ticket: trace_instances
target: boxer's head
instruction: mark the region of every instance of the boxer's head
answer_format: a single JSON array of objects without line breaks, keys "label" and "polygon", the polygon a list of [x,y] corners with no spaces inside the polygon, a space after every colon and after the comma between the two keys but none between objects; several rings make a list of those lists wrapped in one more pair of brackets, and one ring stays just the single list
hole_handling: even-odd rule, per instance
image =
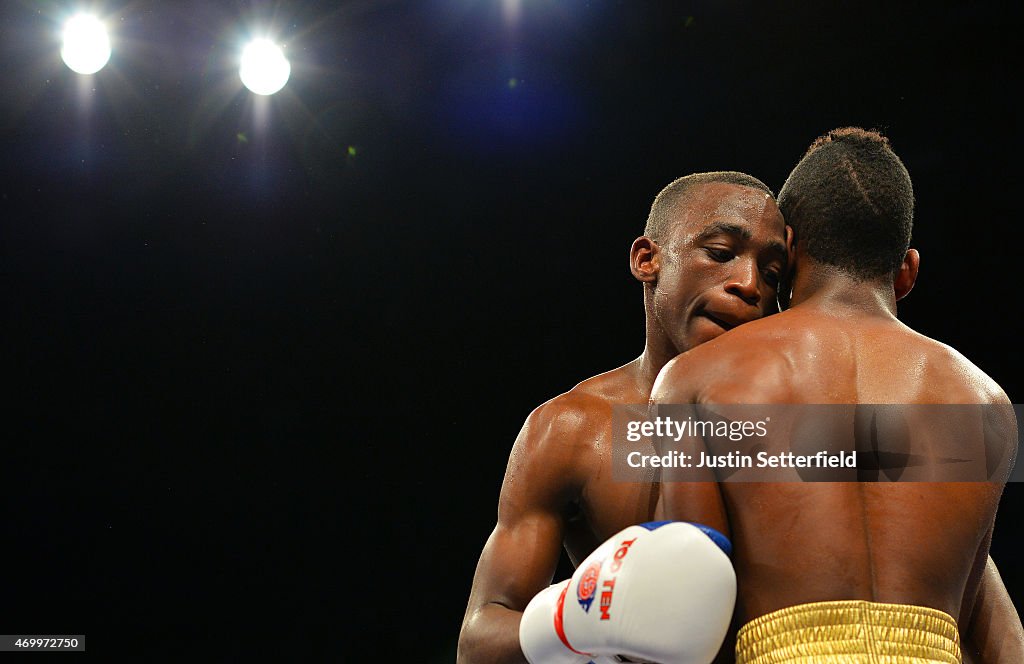
[{"label": "boxer's head", "polygon": [[916,250],[908,250],[913,223],[914,195],[909,173],[883,135],[853,126],[834,130],[816,140],[790,174],[778,197],[779,206],[788,224],[793,228],[798,257],[803,261],[829,266],[857,279],[865,281],[891,280],[896,286],[897,299],[908,292],[916,275],[918,259]]},{"label": "boxer's head", "polygon": [[734,326],[759,318],[776,310],[776,289],[787,263],[787,229],[770,190],[756,178],[736,172],[718,172],[691,175],[676,180],[658,195],[651,209],[644,235],[635,241],[631,250],[631,269],[635,277],[645,283],[648,342],[666,340],[675,352],[681,352],[718,336]]}]

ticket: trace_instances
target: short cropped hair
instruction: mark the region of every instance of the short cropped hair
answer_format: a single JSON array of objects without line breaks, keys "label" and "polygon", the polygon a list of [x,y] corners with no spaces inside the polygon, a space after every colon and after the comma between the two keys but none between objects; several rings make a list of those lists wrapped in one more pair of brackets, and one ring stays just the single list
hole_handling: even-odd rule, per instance
[{"label": "short cropped hair", "polygon": [[833,130],[815,140],[790,174],[779,193],[778,204],[787,224],[793,228],[796,241],[804,243],[809,256],[822,263],[834,266],[859,279],[873,279],[894,274],[899,269],[910,242],[913,222],[914,196],[909,173],[884,136],[876,131],[852,126]]},{"label": "short cropped hair", "polygon": [[661,190],[653,201],[643,234],[656,242],[662,242],[665,235],[680,204],[685,203],[686,196],[698,185],[713,183],[725,183],[749,187],[763,191],[774,198],[774,194],[763,182],[749,175],[733,171],[717,171],[692,174],[678,178]]}]

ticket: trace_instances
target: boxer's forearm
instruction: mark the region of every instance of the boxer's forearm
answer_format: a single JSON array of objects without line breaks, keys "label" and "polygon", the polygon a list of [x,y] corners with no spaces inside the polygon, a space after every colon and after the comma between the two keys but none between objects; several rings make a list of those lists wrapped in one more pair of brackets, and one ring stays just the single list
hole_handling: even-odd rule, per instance
[{"label": "boxer's forearm", "polygon": [[528,664],[519,645],[519,624],[523,614],[498,604],[488,603],[477,610],[467,622],[460,633],[457,664]]}]

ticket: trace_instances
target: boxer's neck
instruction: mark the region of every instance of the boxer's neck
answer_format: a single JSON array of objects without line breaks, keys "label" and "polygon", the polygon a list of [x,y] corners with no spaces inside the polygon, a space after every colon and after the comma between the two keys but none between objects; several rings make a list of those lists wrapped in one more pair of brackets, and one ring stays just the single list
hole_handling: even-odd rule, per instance
[{"label": "boxer's neck", "polygon": [[633,362],[637,384],[642,391],[649,393],[661,369],[673,358],[679,353],[671,343],[664,339],[652,338],[649,334],[643,353]]},{"label": "boxer's neck", "polygon": [[855,310],[860,314],[875,314],[896,316],[896,299],[891,280],[879,279],[861,279],[835,267],[819,263],[812,263],[796,270],[793,285],[790,306],[816,307],[832,311],[839,309]]}]

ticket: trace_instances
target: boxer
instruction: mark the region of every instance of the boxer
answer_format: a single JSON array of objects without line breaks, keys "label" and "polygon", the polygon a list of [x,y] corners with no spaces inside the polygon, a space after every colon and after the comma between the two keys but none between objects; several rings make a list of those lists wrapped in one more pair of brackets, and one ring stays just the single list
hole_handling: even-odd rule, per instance
[{"label": "boxer", "polygon": [[653,201],[643,236],[634,241],[629,256],[631,272],[643,285],[647,340],[642,354],[630,363],[584,382],[532,411],[514,443],[499,499],[498,521],[481,554],[459,639],[458,662],[525,662],[519,639],[521,617],[531,599],[551,583],[563,544],[573,564],[577,566],[601,544],[626,527],[654,519],[659,490],[655,484],[612,482],[610,453],[613,406],[646,404],[656,374],[672,356],[722,334],[728,328],[776,311],[776,289],[786,261],[784,224],[770,189],[755,178],[734,171],[687,175],[666,186]]},{"label": "boxer", "polygon": [[[672,360],[659,375],[652,394],[653,404],[886,404],[982,404],[993,421],[969,430],[951,442],[970,450],[989,429],[1004,433],[991,481],[866,483],[847,482],[769,483],[729,481],[663,483],[665,517],[703,522],[731,537],[738,584],[736,661],[740,664],[824,662],[960,663],[962,655],[959,634],[972,623],[999,499],[1016,447],[1016,427],[1006,394],[992,379],[954,350],[908,328],[896,318],[896,304],[915,284],[920,258],[910,246],[914,201],[910,175],[883,135],[858,128],[842,128],[817,139],[792,171],[779,194],[779,206],[791,228],[791,309],[742,326]],[[1024,662],[1019,627],[989,637],[984,651],[973,654],[985,661]],[[951,437],[944,419],[916,421],[915,438],[942,442]],[[704,439],[695,442],[712,454],[720,443]],[[709,479],[724,479],[721,469],[708,469]],[[680,556],[680,574],[688,562]]]}]

